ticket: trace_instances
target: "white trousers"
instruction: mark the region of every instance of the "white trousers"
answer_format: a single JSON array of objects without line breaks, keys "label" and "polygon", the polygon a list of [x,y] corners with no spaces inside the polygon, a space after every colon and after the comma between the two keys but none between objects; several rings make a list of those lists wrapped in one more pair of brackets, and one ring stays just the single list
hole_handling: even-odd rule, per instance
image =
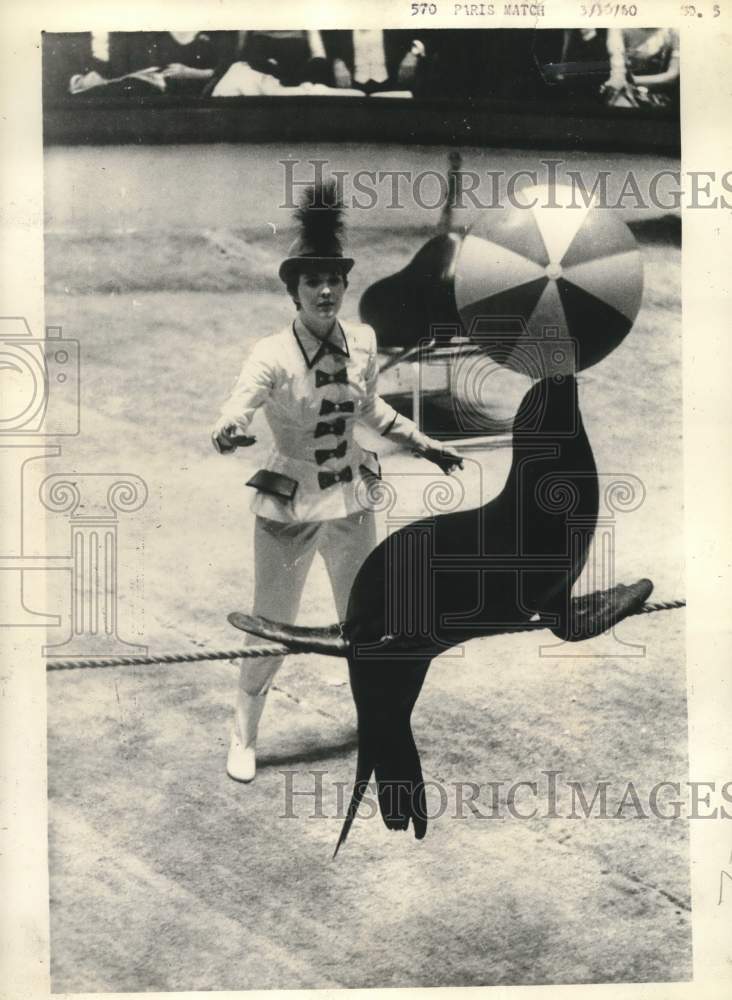
[{"label": "white trousers", "polygon": [[[253,613],[285,624],[294,624],[309,571],[316,552],[322,554],[329,577],[339,622],[345,618],[351,587],[359,569],[376,544],[375,518],[373,512],[359,512],[347,517],[319,522],[284,523],[257,516],[254,537],[255,586]],[[245,745],[252,745],[256,736],[258,718],[263,706],[257,697],[266,694],[283,660],[282,656],[245,659],[241,661],[237,710],[238,735]],[[249,635],[247,645],[263,644],[263,639]]]}]

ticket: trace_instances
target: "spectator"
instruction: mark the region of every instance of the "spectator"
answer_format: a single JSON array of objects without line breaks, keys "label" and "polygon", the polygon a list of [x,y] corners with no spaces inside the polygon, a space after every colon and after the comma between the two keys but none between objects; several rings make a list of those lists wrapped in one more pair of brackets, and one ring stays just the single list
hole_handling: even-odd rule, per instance
[{"label": "spectator", "polygon": [[135,45],[148,36],[142,33],[109,32],[87,32],[89,56],[78,67],[80,71],[72,75],[68,82],[68,91],[73,95],[103,93],[105,97],[123,96],[136,98],[153,93],[163,93],[166,88],[165,81],[146,52],[138,64],[134,65]]},{"label": "spectator", "polygon": [[202,32],[191,31],[187,32],[170,32],[134,33],[129,36],[129,71],[133,72],[154,66],[164,81],[165,93],[193,97],[207,95],[235,58],[240,45],[239,33],[232,31],[224,32],[220,31]]},{"label": "spectator", "polygon": [[420,65],[426,54],[426,47],[422,38],[407,30],[375,30],[366,29],[353,31],[335,30],[324,30],[321,34],[329,69],[329,82],[337,88],[361,90],[366,94],[399,90],[413,91],[418,84]]},{"label": "spectator", "polygon": [[103,93],[106,98],[119,95],[136,97],[159,93],[196,97],[208,94],[236,56],[238,40],[236,32],[103,32],[87,34],[88,57],[79,66],[81,71],[71,76],[69,87],[71,94]]},{"label": "spectator", "polygon": [[534,55],[544,81],[552,87],[552,96],[575,97],[597,100],[600,87],[609,72],[609,64],[606,38],[607,29],[584,28],[576,29],[537,31],[535,37]]},{"label": "spectator", "polygon": [[129,71],[126,33],[112,32],[43,33],[43,77],[44,101],[52,103],[69,92],[77,93],[125,76]]},{"label": "spectator", "polygon": [[679,38],[677,30],[666,28],[654,29],[607,29],[607,47],[610,64],[610,75],[603,87],[603,93],[607,102],[614,105],[638,106],[647,103],[665,107],[677,98],[680,73]]},{"label": "spectator", "polygon": [[317,31],[293,30],[259,31],[240,32],[240,47],[243,61],[255,71],[273,76],[285,87],[294,87],[306,82],[326,84],[328,80],[328,73],[321,33]]},{"label": "spectator", "polygon": [[419,36],[425,46],[426,56],[419,68],[417,94],[424,97],[468,100],[477,96],[485,96],[490,88],[488,83],[493,63],[491,50],[492,36],[497,33],[484,30],[432,29]]}]

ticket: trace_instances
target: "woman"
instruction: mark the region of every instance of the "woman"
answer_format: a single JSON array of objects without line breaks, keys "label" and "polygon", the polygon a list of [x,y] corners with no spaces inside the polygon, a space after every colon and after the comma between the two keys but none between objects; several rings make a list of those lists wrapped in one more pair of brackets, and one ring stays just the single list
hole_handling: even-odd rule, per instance
[{"label": "woman", "polygon": [[[303,231],[278,271],[298,311],[292,325],[258,342],[243,365],[239,379],[212,433],[214,445],[221,454],[255,442],[247,432],[256,410],[262,407],[275,440],[266,464],[247,484],[258,490],[251,506],[256,516],[254,546],[255,580],[253,613],[278,621],[294,624],[307,575],[316,551],[323,555],[340,620],[345,617],[349,593],[357,571],[376,543],[374,513],[370,508],[368,486],[380,476],[377,454],[363,450],[353,437],[354,425],[359,421],[435,462],[445,473],[463,464],[458,453],[421,433],[414,423],[396,412],[377,395],[376,339],[370,326],[341,323],[337,318],[354,261],[342,254],[342,211],[332,184],[306,191],[297,216]],[[242,661],[235,721],[227,761],[227,773],[237,781],[252,781],[256,770],[255,747],[258,726],[268,690],[283,657],[269,657]]]},{"label": "woman", "polygon": [[658,106],[666,106],[678,99],[680,71],[679,35],[674,29],[607,29],[607,48],[610,61],[610,75],[603,87],[603,93],[607,102],[614,104],[623,103],[636,108],[640,104],[652,104]]}]

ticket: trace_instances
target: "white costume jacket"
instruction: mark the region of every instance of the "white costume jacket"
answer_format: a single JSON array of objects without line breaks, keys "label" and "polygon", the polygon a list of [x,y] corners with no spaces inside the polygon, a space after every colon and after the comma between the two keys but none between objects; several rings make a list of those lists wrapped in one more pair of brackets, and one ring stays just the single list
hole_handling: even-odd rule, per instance
[{"label": "white costume jacket", "polygon": [[290,477],[298,483],[292,501],[259,491],[254,495],[252,510],[263,517],[284,522],[320,521],[340,518],[369,509],[368,481],[381,474],[376,453],[364,449],[353,439],[354,425],[360,421],[390,439],[410,447],[425,447],[428,440],[410,419],[403,417],[377,395],[377,351],[374,331],[367,325],[337,322],[329,339],[323,342],[309,333],[297,334],[293,325],[257,342],[243,365],[232,394],[221,413],[246,429],[261,406],[275,439],[264,469]]}]

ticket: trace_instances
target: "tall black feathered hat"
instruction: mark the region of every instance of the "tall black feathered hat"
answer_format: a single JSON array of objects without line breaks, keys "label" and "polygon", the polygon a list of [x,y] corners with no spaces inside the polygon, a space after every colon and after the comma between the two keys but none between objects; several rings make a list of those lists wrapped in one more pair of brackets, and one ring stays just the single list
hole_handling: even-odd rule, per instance
[{"label": "tall black feathered hat", "polygon": [[300,233],[289,248],[288,257],[280,264],[279,275],[282,281],[286,283],[295,275],[305,269],[336,268],[345,275],[352,269],[355,260],[344,255],[342,240],[344,231],[343,204],[339,198],[335,179],[304,188],[295,217],[300,226]]}]

